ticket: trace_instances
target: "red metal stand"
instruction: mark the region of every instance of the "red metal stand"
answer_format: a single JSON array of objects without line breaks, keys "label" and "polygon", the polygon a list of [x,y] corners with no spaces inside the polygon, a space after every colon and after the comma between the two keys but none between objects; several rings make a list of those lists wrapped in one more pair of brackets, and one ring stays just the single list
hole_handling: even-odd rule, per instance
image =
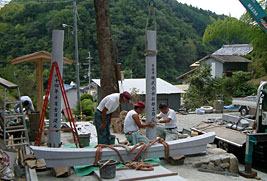
[{"label": "red metal stand", "polygon": [[74,121],[69,104],[64,85],[60,72],[57,62],[53,62],[50,73],[47,90],[46,91],[45,99],[42,110],[39,126],[38,133],[36,138],[35,145],[38,146],[40,145],[40,141],[42,133],[42,131],[64,131],[62,130],[64,129],[47,130],[43,130],[44,122],[45,115],[48,102],[48,99],[51,87],[52,79],[54,70],[55,68],[56,72],[59,82],[61,90],[62,95],[66,109],[68,117],[69,123],[70,121],[70,127],[72,128],[65,128],[64,130],[72,130],[74,141],[74,142],[77,148],[79,145],[80,149],[82,147],[79,140],[78,134]]}]

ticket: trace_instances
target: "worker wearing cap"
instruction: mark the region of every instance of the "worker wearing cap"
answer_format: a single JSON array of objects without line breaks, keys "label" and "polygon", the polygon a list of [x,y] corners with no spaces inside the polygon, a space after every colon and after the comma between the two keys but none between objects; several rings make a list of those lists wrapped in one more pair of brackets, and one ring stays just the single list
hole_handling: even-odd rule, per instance
[{"label": "worker wearing cap", "polygon": [[114,93],[105,97],[99,104],[95,113],[94,125],[95,125],[97,133],[98,140],[98,144],[104,144],[109,145],[111,144],[110,131],[110,123],[112,115],[112,113],[116,111],[119,106],[120,103],[129,103],[131,96],[129,92],[126,91],[122,93]]},{"label": "worker wearing cap", "polygon": [[134,145],[141,142],[148,143],[149,141],[147,137],[142,134],[139,130],[139,128],[152,127],[154,127],[154,123],[150,122],[146,124],[142,124],[139,117],[140,114],[144,113],[145,108],[145,104],[143,102],[139,102],[136,104],[134,104],[134,110],[129,111],[126,116],[124,122],[124,132],[127,139],[130,143],[132,145]]},{"label": "worker wearing cap", "polygon": [[159,105],[160,113],[157,117],[159,119],[159,123],[162,123],[166,125],[163,127],[158,126],[157,129],[157,136],[162,138],[166,141],[178,140],[178,132],[177,125],[176,112],[168,107],[167,105],[162,103],[162,104]]},{"label": "worker wearing cap", "polygon": [[[32,101],[30,97],[28,96],[22,96],[21,95],[20,100],[22,103],[23,108],[26,109],[23,111],[27,113],[31,112],[34,112],[34,109]],[[14,106],[14,110],[17,114],[18,113],[20,109],[18,108],[20,108],[20,104],[19,103]]]}]

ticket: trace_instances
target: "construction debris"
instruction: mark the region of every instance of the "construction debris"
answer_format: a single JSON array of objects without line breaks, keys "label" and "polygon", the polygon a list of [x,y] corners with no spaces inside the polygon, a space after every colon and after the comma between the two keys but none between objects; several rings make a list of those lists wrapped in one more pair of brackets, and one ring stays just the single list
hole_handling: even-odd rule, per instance
[{"label": "construction debris", "polygon": [[231,153],[227,153],[226,151],[219,148],[213,148],[211,147],[207,149],[207,153],[209,153],[205,156],[200,156],[193,158],[191,158],[191,161],[187,161],[187,164],[191,162],[193,167],[197,168],[206,169],[214,171],[224,172],[228,172],[236,174],[240,173],[239,172],[238,165],[238,161],[236,157],[232,154]]}]

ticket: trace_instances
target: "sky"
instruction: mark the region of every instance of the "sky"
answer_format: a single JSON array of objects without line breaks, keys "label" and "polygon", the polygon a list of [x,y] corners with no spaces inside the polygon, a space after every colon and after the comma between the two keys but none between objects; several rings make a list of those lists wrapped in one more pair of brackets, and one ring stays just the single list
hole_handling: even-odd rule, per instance
[{"label": "sky", "polygon": [[191,4],[192,6],[204,9],[205,10],[209,10],[214,12],[217,14],[221,14],[230,15],[239,19],[244,12],[246,12],[246,10],[243,6],[239,1],[240,0],[177,0],[178,2],[185,3],[189,5]]}]

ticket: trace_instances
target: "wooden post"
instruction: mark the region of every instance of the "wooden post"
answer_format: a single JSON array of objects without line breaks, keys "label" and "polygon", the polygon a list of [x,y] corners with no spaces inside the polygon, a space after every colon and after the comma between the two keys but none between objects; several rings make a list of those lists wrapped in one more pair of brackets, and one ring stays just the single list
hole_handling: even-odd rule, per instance
[{"label": "wooden post", "polygon": [[147,40],[146,60],[146,122],[153,122],[155,125],[153,128],[147,128],[146,131],[146,135],[148,139],[152,140],[156,139],[156,123],[157,99],[157,80],[156,59],[156,53],[157,49],[156,42],[156,31],[147,30],[146,33]]},{"label": "wooden post", "polygon": [[40,112],[41,112],[43,103],[43,63],[41,59],[40,60],[36,62],[36,88],[37,104],[37,108],[36,110]]},{"label": "wooden post", "polygon": [[[56,71],[54,69],[52,84],[51,83],[50,99],[49,120],[49,128],[50,130],[61,129],[61,99],[62,95],[59,83],[59,81],[56,75]],[[62,30],[53,30],[52,37],[53,44],[52,47],[52,51],[51,64],[56,61],[58,64],[60,71],[62,77],[63,73],[63,51],[64,31]],[[54,147],[59,147],[61,141],[60,136],[60,131],[50,131],[49,134],[49,146]]]}]

